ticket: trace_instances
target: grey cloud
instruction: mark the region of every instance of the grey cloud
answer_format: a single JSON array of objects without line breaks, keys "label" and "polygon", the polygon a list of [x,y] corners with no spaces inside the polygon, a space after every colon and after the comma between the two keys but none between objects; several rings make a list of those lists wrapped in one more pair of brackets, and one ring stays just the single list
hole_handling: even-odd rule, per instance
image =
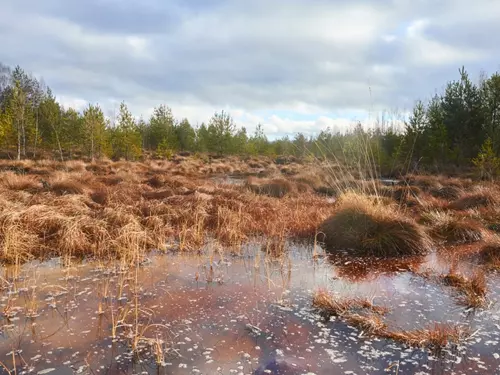
[{"label": "grey cloud", "polygon": [[[145,110],[146,102],[201,106],[215,108],[233,107],[248,111],[283,109],[292,110],[297,103],[316,106],[324,111],[410,108],[416,98],[429,96],[447,80],[457,78],[457,69],[463,64],[475,71],[497,69],[498,51],[494,42],[500,28],[488,12],[479,10],[483,6],[493,6],[491,0],[478,0],[475,4],[461,0],[425,1],[394,0],[353,2],[346,0],[237,1],[221,0],[172,1],[148,0],[143,2],[98,0],[83,2],[56,0],[7,0],[3,6],[5,17],[0,18],[0,42],[3,63],[18,64],[44,77],[55,93],[63,96],[107,103],[122,99]],[[425,25],[410,35],[407,28],[420,20]],[[437,51],[445,54],[433,56]]]}]

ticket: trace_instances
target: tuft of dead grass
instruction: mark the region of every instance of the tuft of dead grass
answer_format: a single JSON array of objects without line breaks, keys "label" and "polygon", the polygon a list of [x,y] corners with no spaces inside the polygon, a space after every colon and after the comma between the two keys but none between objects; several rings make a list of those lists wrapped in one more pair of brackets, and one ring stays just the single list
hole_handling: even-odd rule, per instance
[{"label": "tuft of dead grass", "polygon": [[487,293],[487,288],[486,277],[483,271],[477,270],[469,279],[458,273],[452,268],[448,274],[441,276],[442,282],[446,285],[454,288],[457,293],[457,301],[464,306],[472,308],[480,308],[485,306],[488,302],[486,297]]},{"label": "tuft of dead grass", "polygon": [[79,181],[75,179],[62,176],[64,177],[59,177],[52,179],[49,183],[49,187],[50,191],[58,195],[75,194],[83,194],[85,191],[83,184]]},{"label": "tuft of dead grass", "polygon": [[18,191],[26,191],[34,193],[40,190],[42,186],[40,182],[34,176],[26,175],[22,175],[16,174],[12,172],[2,172],[0,179],[0,186],[1,186],[9,190]]},{"label": "tuft of dead grass", "polygon": [[488,190],[483,190],[485,191],[480,192],[464,194],[461,198],[454,201],[449,204],[449,208],[455,210],[466,210],[483,207],[488,207],[496,205],[498,199],[492,191]]},{"label": "tuft of dead grass", "polygon": [[447,212],[439,211],[431,211],[422,214],[422,220],[430,226],[430,233],[436,238],[444,241],[449,244],[460,244],[477,242],[483,239],[483,229],[480,223],[474,221],[468,218],[461,218]]},{"label": "tuft of dead grass", "polygon": [[281,198],[295,190],[293,183],[287,180],[283,179],[261,180],[253,178],[249,178],[246,183],[246,188],[253,192],[257,194],[270,196],[276,198]]},{"label": "tuft of dead grass", "polygon": [[412,347],[416,347],[427,348],[438,352],[445,348],[451,344],[459,344],[469,337],[470,333],[466,327],[459,325],[435,323],[423,329],[408,330],[388,331],[380,332],[380,337],[396,341]]},{"label": "tuft of dead grass", "polygon": [[362,310],[366,310],[381,315],[386,314],[389,310],[384,307],[374,305],[370,300],[361,298],[343,298],[337,297],[323,289],[320,289],[315,292],[313,296],[313,306],[328,316],[343,316],[350,312],[359,312]]},{"label": "tuft of dead grass", "polygon": [[343,320],[347,323],[377,337],[395,341],[413,347],[417,347],[426,348],[435,351],[439,351],[452,344],[458,344],[465,340],[469,335],[469,330],[463,326],[457,325],[436,323],[425,328],[412,330],[391,330],[383,320],[383,315],[387,313],[388,309],[382,307],[374,306],[370,301],[362,299],[354,298],[340,299],[323,290],[318,290],[313,296],[313,307],[320,311],[322,315],[326,317],[335,316]]},{"label": "tuft of dead grass", "polygon": [[436,188],[432,188],[429,192],[433,197],[443,199],[450,201],[457,200],[462,196],[463,192],[463,191],[460,187],[452,185],[446,185],[448,186],[444,186]]},{"label": "tuft of dead grass", "polygon": [[326,245],[328,250],[348,250],[354,254],[384,257],[391,257],[417,255],[421,255],[430,251],[432,247],[432,241],[421,226],[411,219],[405,216],[394,207],[386,204],[379,200],[375,200],[363,195],[348,193],[341,197],[334,213],[329,219],[322,223],[319,230],[323,235],[323,241]]},{"label": "tuft of dead grass", "polygon": [[492,269],[496,270],[500,270],[500,243],[496,242],[497,243],[490,243],[485,245],[481,248],[477,254],[477,256],[479,263],[484,265]]}]

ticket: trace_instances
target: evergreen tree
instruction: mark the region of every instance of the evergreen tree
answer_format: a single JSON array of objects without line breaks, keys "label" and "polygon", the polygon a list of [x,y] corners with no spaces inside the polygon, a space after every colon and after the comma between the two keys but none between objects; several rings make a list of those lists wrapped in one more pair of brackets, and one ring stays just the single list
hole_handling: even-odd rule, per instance
[{"label": "evergreen tree", "polygon": [[109,145],[106,132],[106,121],[103,113],[99,105],[95,105],[89,104],[87,108],[84,110],[83,115],[84,140],[83,145],[92,161],[96,158],[100,158],[104,156],[109,152]]},{"label": "evergreen tree", "polygon": [[118,122],[112,132],[113,145],[113,156],[116,158],[124,158],[127,160],[135,159],[141,155],[142,151],[142,140],[140,132],[131,113],[125,103],[121,102],[119,111]]}]

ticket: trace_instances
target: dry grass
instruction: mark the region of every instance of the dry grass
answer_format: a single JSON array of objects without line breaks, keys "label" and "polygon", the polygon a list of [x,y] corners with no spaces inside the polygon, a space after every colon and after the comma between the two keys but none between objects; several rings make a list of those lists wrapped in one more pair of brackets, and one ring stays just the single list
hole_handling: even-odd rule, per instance
[{"label": "dry grass", "polygon": [[317,290],[313,296],[313,306],[328,316],[343,316],[349,313],[355,312],[359,312],[363,310],[369,311],[381,315],[385,314],[389,311],[387,308],[375,305],[367,299],[359,298],[339,298],[324,290]]},{"label": "dry grass", "polygon": [[58,195],[73,194],[82,194],[85,192],[85,188],[83,184],[78,180],[63,176],[58,177],[50,180],[49,185],[50,191]]},{"label": "dry grass", "polygon": [[427,348],[435,351],[439,351],[445,348],[451,344],[459,344],[465,340],[469,335],[469,330],[460,325],[444,324],[435,323],[424,329],[409,330],[387,331],[380,332],[379,336],[388,339],[396,341],[412,347],[416,347]]},{"label": "dry grass", "polygon": [[480,223],[476,222],[471,219],[457,216],[447,212],[437,211],[430,211],[422,215],[422,220],[430,226],[430,233],[436,238],[450,244],[459,244],[476,242],[482,240],[484,236],[483,229]]},{"label": "dry grass", "polygon": [[320,230],[324,235],[324,241],[328,250],[348,250],[354,254],[384,257],[407,256],[424,254],[430,251],[432,247],[432,242],[422,227],[413,220],[405,216],[395,207],[385,204],[379,200],[374,200],[362,195],[350,193],[342,195],[334,214],[321,225]]},{"label": "dry grass", "polygon": [[433,197],[438,198],[444,199],[450,201],[458,200],[462,195],[463,191],[460,187],[452,185],[447,185],[449,186],[444,186],[436,188],[431,189],[429,192]]},{"label": "dry grass", "polygon": [[25,191],[36,192],[41,190],[42,186],[40,182],[34,176],[26,175],[19,175],[12,172],[4,172],[1,174],[0,185],[4,188],[9,190],[18,191]]},{"label": "dry grass", "polygon": [[313,296],[313,307],[317,309],[324,317],[336,316],[353,326],[378,337],[395,341],[413,347],[427,348],[438,352],[451,344],[458,344],[465,340],[468,336],[468,330],[462,326],[447,324],[434,324],[424,329],[406,330],[391,330],[383,320],[383,315],[387,313],[388,309],[374,305],[368,300],[356,298],[340,299],[323,290],[318,290]]},{"label": "dry grass", "polygon": [[496,270],[500,270],[500,243],[496,242],[484,245],[477,254],[477,256],[479,263],[485,265],[490,268]]},{"label": "dry grass", "polygon": [[277,198],[281,198],[288,194],[292,193],[296,189],[293,183],[287,180],[283,179],[274,179],[270,180],[264,179],[249,178],[246,183],[246,187],[251,191],[257,194],[265,195]]},{"label": "dry grass", "polygon": [[[264,195],[256,195],[241,186],[220,185],[203,177],[190,177],[168,174],[173,164],[163,162],[137,163],[104,161],[86,165],[83,172],[68,172],[69,169],[82,169],[79,162],[70,168],[65,162],[42,163],[50,172],[45,190],[12,190],[0,185],[0,236],[4,249],[0,260],[4,262],[22,261],[34,257],[42,258],[67,254],[104,259],[113,258],[138,259],[150,249],[164,249],[167,242],[176,244],[178,250],[200,251],[209,241],[214,240],[223,247],[237,252],[249,238],[258,237],[268,238],[270,242],[270,252],[283,253],[285,239],[302,238],[313,239],[319,225],[330,213],[333,205],[308,190],[298,193],[295,182],[279,181],[277,192],[271,191]],[[186,160],[179,165],[187,163],[190,168],[201,170],[204,166],[203,162]],[[290,190],[291,185],[295,192],[285,199],[275,199],[274,196],[282,196],[284,191]],[[37,181],[37,176],[23,177],[23,181]],[[7,181],[7,177],[16,175],[4,171],[2,181]],[[24,238],[25,246],[12,245]],[[272,164],[265,167],[272,170]]]},{"label": "dry grass", "polygon": [[457,293],[457,299],[459,303],[467,307],[476,308],[484,307],[487,303],[487,289],[486,278],[484,272],[480,270],[476,271],[469,279],[458,273],[452,268],[447,275],[443,275],[441,278],[444,284],[454,288]]},{"label": "dry grass", "polygon": [[483,207],[488,207],[496,205],[498,199],[496,194],[490,190],[484,189],[483,191],[464,194],[460,199],[456,200],[449,204],[449,208],[455,210],[466,210]]}]

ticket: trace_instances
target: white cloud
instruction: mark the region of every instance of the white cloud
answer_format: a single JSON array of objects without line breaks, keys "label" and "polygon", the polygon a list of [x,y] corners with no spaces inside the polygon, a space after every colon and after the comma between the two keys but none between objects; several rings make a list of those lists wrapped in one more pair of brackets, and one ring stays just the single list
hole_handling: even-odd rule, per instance
[{"label": "white cloud", "polygon": [[0,41],[3,63],[18,65],[41,76],[65,105],[80,107],[87,101],[100,103],[109,113],[123,99],[137,116],[148,117],[154,106],[164,103],[172,108],[177,117],[188,117],[193,124],[207,121],[214,112],[223,109],[231,112],[236,120],[250,130],[260,121],[270,134],[316,133],[326,126],[349,127],[356,120],[368,121],[367,114],[395,108],[406,112],[417,98],[426,97],[450,79],[456,78],[458,68],[465,64],[473,73],[483,69],[491,72],[498,68],[500,53],[494,36],[500,33],[497,17],[500,12],[500,2],[493,0],[479,0],[474,3],[464,0],[421,1],[393,0],[284,0],[266,1],[194,0],[189,2],[152,0],[142,2],[93,0],[83,3],[59,0],[3,0],[0,21]]}]

